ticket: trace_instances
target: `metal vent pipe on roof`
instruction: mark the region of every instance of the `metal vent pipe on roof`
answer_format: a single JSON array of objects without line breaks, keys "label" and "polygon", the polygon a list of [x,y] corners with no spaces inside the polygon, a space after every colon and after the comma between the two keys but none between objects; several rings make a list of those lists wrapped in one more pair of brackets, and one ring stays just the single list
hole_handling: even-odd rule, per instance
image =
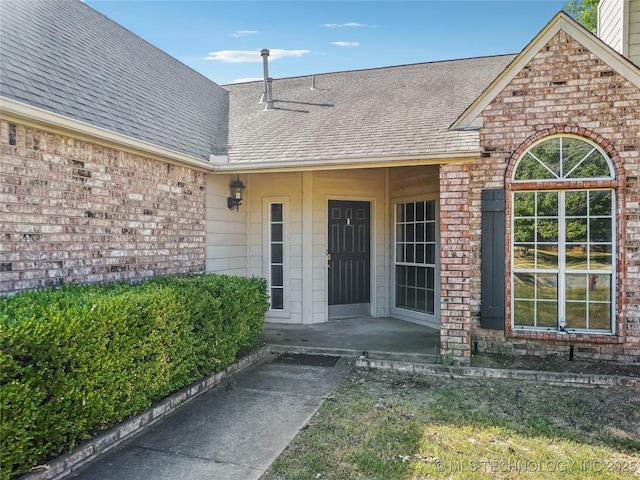
[{"label": "metal vent pipe on roof", "polygon": [[314,76],[313,74],[312,79],[312,83],[311,90],[316,90],[315,74]]},{"label": "metal vent pipe on roof", "polygon": [[270,53],[268,49],[262,49],[260,53],[263,59],[264,80],[263,81],[263,94],[261,99],[259,103],[266,103],[268,95],[267,91],[268,89],[268,58]]},{"label": "metal vent pipe on roof", "polygon": [[266,105],[264,109],[265,110],[273,110],[274,108],[274,104],[272,94],[272,84],[273,80],[271,77],[267,78],[267,98]]}]

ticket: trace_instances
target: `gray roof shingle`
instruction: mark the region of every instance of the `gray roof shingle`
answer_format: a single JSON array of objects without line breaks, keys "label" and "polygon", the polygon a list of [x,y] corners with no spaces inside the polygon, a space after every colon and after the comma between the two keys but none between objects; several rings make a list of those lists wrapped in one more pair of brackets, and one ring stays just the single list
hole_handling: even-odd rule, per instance
[{"label": "gray roof shingle", "polygon": [[448,128],[516,56],[506,55],[323,74],[315,76],[316,90],[311,90],[312,78],[308,76],[273,80],[274,111],[263,111],[264,105],[259,104],[262,92],[262,82],[228,85],[223,86],[230,92],[229,164],[290,163],[312,163],[324,161],[390,157],[406,155],[446,155],[478,150],[478,131],[452,131]]},{"label": "gray roof shingle", "polygon": [[46,0],[36,1],[2,0],[0,7],[0,95],[207,161],[210,154],[229,154],[229,165],[298,164],[407,156],[444,156],[475,151],[478,147],[478,133],[474,131],[451,131],[449,127],[513,59],[513,55],[476,58],[323,74],[315,76],[316,90],[311,90],[311,77],[277,79],[272,83],[276,110],[265,112],[259,103],[263,82],[219,86],[78,0]]},{"label": "gray roof shingle", "polygon": [[209,155],[224,149],[227,142],[228,110],[228,95],[226,90],[78,0],[3,0],[0,4],[0,95],[21,102],[204,160],[209,160]]}]

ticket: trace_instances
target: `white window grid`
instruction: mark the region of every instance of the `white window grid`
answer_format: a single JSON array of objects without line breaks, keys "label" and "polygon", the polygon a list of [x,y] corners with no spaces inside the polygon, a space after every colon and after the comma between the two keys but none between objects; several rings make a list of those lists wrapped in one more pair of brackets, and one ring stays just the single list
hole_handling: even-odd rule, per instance
[{"label": "white window grid", "polygon": [[[511,230],[512,234],[511,249],[511,283],[512,327],[517,330],[565,330],[567,311],[567,305],[585,303],[585,328],[566,328],[567,331],[610,334],[615,333],[616,304],[615,300],[616,296],[616,200],[614,189],[580,189],[548,190],[527,189],[512,192],[511,203],[515,208],[515,194],[536,194],[536,210],[533,217],[522,216],[516,218],[534,220],[536,227],[532,244],[534,248],[534,268],[516,267],[515,247],[528,242],[516,242],[514,237],[516,216],[514,212],[511,216]],[[613,166],[604,152],[597,146],[580,137],[568,135],[564,135],[540,140],[532,145],[520,158],[514,169],[514,183],[523,182],[545,182],[564,179],[572,182],[589,181],[605,179],[610,180],[615,178]],[[534,309],[534,319],[537,318],[538,304],[544,302],[554,303],[554,299],[538,299],[538,288],[537,275],[557,275],[557,297],[558,325],[554,327],[533,325],[516,325],[516,300],[532,301]],[[590,147],[585,155],[564,173],[562,153],[558,159],[559,167],[558,175],[530,151],[543,142],[559,138],[560,152],[565,138],[578,138]],[[591,215],[589,202],[587,202],[587,212],[585,216],[573,217],[566,214],[566,195],[575,192],[586,192],[587,196],[599,191],[610,192],[611,200],[609,215]],[[567,299],[567,279],[571,275],[584,275],[589,282],[592,276],[604,275],[609,278],[609,299],[605,301],[594,300],[589,297],[590,288],[586,288],[585,299]],[[599,152],[606,162],[608,169],[608,175],[585,178],[569,178],[575,170],[586,162],[594,152]],[[530,155],[551,174],[552,178],[515,180],[518,168],[526,155]],[[589,305],[601,303],[609,305],[610,329],[590,329]],[[557,193],[558,213],[557,217],[539,217],[537,210],[537,195],[546,192],[553,192]],[[556,218],[558,222],[558,242],[538,242],[537,227],[539,218],[551,219]],[[586,241],[577,243],[566,241],[566,231],[567,219],[580,218],[585,220],[587,226]],[[516,298],[515,285],[515,278],[518,273],[526,273],[534,275],[534,298]],[[609,221],[611,226],[611,235],[610,242],[592,242],[590,229],[591,220],[605,219]],[[538,268],[538,246],[557,245],[558,251],[557,268]],[[568,248],[580,244],[586,244],[587,268],[569,268],[566,263]],[[591,268],[591,246],[610,247],[610,266],[606,268]]]},{"label": "white window grid", "polygon": [[[430,314],[434,314],[437,309],[435,304],[436,298],[435,271],[438,253],[436,244],[437,236],[437,221],[436,202],[432,200],[421,200],[396,204],[395,213],[394,254],[394,281],[396,293],[398,289],[397,267],[414,267],[418,269],[424,269],[425,281],[424,287],[406,285],[407,289],[425,290],[425,302],[424,309],[407,307],[398,304],[398,298],[394,294],[394,304],[396,308]],[[420,217],[417,212],[420,204],[424,213]],[[423,229],[423,234],[417,235],[419,229]],[[408,214],[411,208],[414,215]],[[427,218],[432,210],[431,218]]]},{"label": "white window grid", "polygon": [[[268,281],[270,296],[270,310],[284,310],[284,267],[284,204],[281,202],[270,202],[269,207],[269,275]],[[274,207],[279,207],[280,217],[279,221],[274,215]],[[274,252],[279,250],[279,254],[274,255]],[[274,240],[274,237],[279,238],[279,240]],[[279,234],[275,233],[279,231]]]}]

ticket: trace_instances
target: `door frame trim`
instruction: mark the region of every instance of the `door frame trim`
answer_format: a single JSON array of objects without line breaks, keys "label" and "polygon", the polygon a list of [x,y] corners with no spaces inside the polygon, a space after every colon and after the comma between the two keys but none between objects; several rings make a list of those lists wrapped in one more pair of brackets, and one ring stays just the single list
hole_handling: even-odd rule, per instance
[{"label": "door frame trim", "polygon": [[329,321],[329,302],[328,275],[326,264],[326,258],[324,254],[328,246],[329,206],[329,201],[349,201],[368,202],[370,205],[370,290],[369,316],[376,317],[375,313],[378,307],[376,294],[378,284],[376,272],[377,272],[377,254],[378,250],[376,240],[378,223],[375,218],[378,213],[376,202],[376,197],[369,196],[325,194],[324,199],[323,222],[323,244],[324,274],[323,272],[324,285],[325,321]]}]

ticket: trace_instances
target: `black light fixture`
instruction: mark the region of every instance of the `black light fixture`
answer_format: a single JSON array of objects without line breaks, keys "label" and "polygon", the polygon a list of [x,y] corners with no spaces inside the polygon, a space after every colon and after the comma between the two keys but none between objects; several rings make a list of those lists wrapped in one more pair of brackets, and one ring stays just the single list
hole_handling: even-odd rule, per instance
[{"label": "black light fixture", "polygon": [[228,208],[232,210],[235,207],[237,211],[241,204],[243,193],[245,186],[240,180],[239,177],[230,184],[231,195],[228,199]]}]

